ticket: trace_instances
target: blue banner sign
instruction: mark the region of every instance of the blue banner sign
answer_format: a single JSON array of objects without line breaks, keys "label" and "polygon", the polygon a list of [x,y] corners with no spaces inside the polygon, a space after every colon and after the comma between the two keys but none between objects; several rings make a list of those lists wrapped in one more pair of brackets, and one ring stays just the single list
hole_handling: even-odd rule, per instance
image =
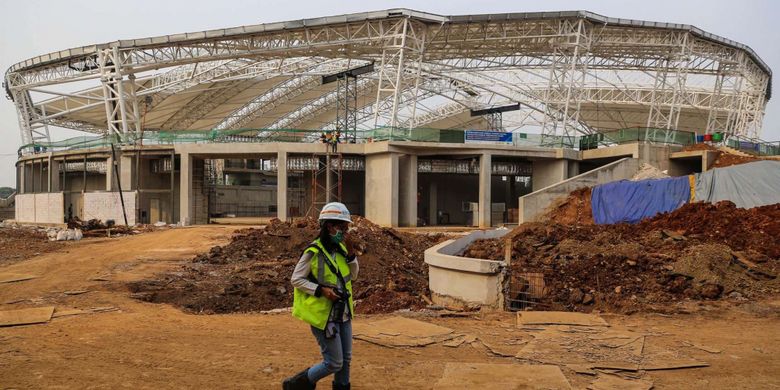
[{"label": "blue banner sign", "polygon": [[492,131],[470,130],[465,130],[465,143],[501,143],[512,144],[512,139],[513,133],[508,132]]}]

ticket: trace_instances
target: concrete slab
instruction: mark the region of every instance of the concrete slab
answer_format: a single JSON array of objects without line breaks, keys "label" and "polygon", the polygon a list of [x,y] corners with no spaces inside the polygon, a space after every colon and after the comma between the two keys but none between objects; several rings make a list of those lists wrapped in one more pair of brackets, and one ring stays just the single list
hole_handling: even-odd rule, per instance
[{"label": "concrete slab", "polygon": [[572,389],[558,366],[545,365],[500,364],[478,363],[447,363],[441,378],[434,386],[434,390],[455,389],[562,389]]},{"label": "concrete slab", "polygon": [[47,307],[43,307],[23,309],[4,311],[0,311],[0,327],[44,323],[49,322],[55,309],[52,305]]}]

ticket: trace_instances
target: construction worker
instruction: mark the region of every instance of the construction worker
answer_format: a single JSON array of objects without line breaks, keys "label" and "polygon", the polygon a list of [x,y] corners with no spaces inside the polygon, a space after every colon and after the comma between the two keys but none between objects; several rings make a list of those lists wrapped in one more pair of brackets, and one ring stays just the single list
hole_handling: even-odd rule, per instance
[{"label": "construction worker", "polygon": [[323,361],[285,380],[282,387],[286,390],[297,390],[314,389],[318,380],[334,373],[333,389],[350,389],[350,380],[349,373],[352,350],[352,331],[351,320],[354,314],[352,287],[352,281],[356,279],[358,272],[358,263],[353,246],[346,236],[351,219],[350,213],[343,203],[331,202],[324,206],[319,215],[320,231],[319,237],[305,249],[291,277],[291,282],[294,288],[293,316],[311,325],[311,330],[319,345]]}]

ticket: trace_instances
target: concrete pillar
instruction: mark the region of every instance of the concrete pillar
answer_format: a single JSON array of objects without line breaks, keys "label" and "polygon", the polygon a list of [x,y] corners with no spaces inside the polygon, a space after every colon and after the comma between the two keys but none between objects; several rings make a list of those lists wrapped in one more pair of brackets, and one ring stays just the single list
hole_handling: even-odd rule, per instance
[{"label": "concrete pillar", "polygon": [[287,197],[288,193],[287,152],[285,151],[279,151],[277,154],[277,218],[283,221],[286,221],[288,217],[288,202]]},{"label": "concrete pillar", "polygon": [[105,190],[110,192],[113,188],[113,175],[114,177],[113,157],[109,156],[106,161],[106,171]]},{"label": "concrete pillar", "polygon": [[19,185],[18,184],[17,192],[21,194],[28,193],[28,189],[26,183],[26,163],[22,163],[18,165]]},{"label": "concrete pillar", "polygon": [[568,165],[567,178],[570,178],[579,175],[579,162],[574,160],[568,160]]},{"label": "concrete pillar", "polygon": [[564,159],[557,159],[553,160],[537,160],[532,162],[532,191],[536,191],[549,186],[560,182],[568,178],[568,162]]},{"label": "concrete pillar", "polygon": [[399,221],[401,226],[417,227],[417,182],[417,155],[406,155],[399,158],[399,188],[400,192],[399,209]]},{"label": "concrete pillar", "polygon": [[392,153],[367,155],[365,159],[366,178],[365,187],[366,218],[382,226],[398,226],[399,192],[399,161],[398,154]]},{"label": "concrete pillar", "polygon": [[133,172],[133,160],[132,155],[127,155],[123,154],[120,158],[120,164],[119,168],[120,172],[120,178],[121,184],[123,191],[130,191],[134,189],[133,186],[132,176]]},{"label": "concrete pillar", "polygon": [[191,224],[192,181],[193,177],[192,169],[193,167],[193,161],[191,156],[185,152],[180,155],[180,210],[179,214],[180,218],[180,224],[186,226]]},{"label": "concrete pillar", "polygon": [[429,192],[429,225],[434,226],[438,224],[438,211],[437,206],[438,208],[437,202],[438,198],[437,183],[435,182],[431,182]]},{"label": "concrete pillar", "polygon": [[491,227],[491,189],[492,167],[492,156],[489,154],[483,154],[480,158],[479,185],[479,199],[478,222],[480,228],[487,228]]},{"label": "concrete pillar", "polygon": [[48,169],[49,177],[49,192],[58,192],[63,190],[60,187],[60,177],[61,179],[60,163],[52,157],[50,155],[49,160],[49,171]]}]

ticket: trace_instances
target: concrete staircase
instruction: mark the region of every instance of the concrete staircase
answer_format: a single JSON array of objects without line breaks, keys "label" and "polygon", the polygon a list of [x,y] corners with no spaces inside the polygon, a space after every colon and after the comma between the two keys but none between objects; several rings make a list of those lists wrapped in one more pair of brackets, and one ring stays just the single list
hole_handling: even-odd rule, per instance
[{"label": "concrete staircase", "polygon": [[755,158],[769,160],[780,161],[780,156],[761,156],[743,152],[739,150],[726,146],[721,146],[717,149],[722,152],[727,153],[738,156],[751,158]]},{"label": "concrete staircase", "polygon": [[755,155],[749,154],[727,146],[719,146],[717,149],[722,152],[726,153],[743,157],[756,157]]}]

